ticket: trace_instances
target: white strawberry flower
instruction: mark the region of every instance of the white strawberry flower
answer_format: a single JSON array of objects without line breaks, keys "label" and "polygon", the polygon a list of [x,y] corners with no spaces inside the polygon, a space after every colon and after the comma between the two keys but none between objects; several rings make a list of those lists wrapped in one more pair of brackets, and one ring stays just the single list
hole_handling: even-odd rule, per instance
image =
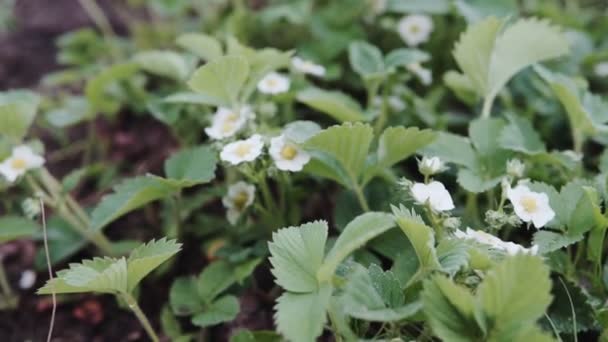
[{"label": "white strawberry flower", "polygon": [[450,194],[442,183],[437,181],[433,181],[427,184],[421,183],[414,183],[411,188],[411,193],[415,201],[420,204],[425,205],[428,203],[433,211],[439,212],[454,209],[454,204]]},{"label": "white strawberry flower", "polygon": [[530,248],[526,248],[518,244],[512,242],[504,241],[495,236],[483,231],[467,228],[465,232],[457,229],[454,233],[457,238],[468,240],[473,240],[481,244],[489,246],[495,249],[503,251],[509,255],[514,255],[520,253],[528,253],[534,255],[538,254],[538,245],[534,245]]},{"label": "white strawberry flower", "polygon": [[430,176],[438,173],[444,170],[445,166],[443,162],[439,157],[428,157],[424,156],[418,163],[419,172],[424,175]]},{"label": "white strawberry flower", "polygon": [[264,144],[260,135],[256,134],[247,139],[235,141],[224,146],[220,154],[220,159],[233,165],[237,165],[244,162],[250,162],[256,159],[262,152]]},{"label": "white strawberry flower", "polygon": [[305,164],[309,162],[310,158],[309,154],[297,145],[287,139],[284,135],[280,135],[280,136],[272,138],[269,152],[275,163],[278,169],[285,171],[301,171]]},{"label": "white strawberry flower", "polygon": [[241,181],[239,181],[229,187],[226,195],[222,198],[222,202],[227,211],[226,213],[228,221],[234,226],[247,207],[249,207],[253,202],[255,198],[255,186],[251,184]]},{"label": "white strawberry flower", "polygon": [[297,57],[293,57],[291,63],[295,70],[302,73],[307,74],[313,75],[319,77],[325,76],[326,70],[324,66],[314,63],[314,62]]},{"label": "white strawberry flower", "polygon": [[536,228],[541,228],[555,217],[555,213],[550,206],[547,194],[540,192],[535,192],[529,189],[526,185],[521,184],[513,188],[509,188],[507,191],[507,196],[513,206],[515,214],[524,222],[532,222]]},{"label": "white strawberry flower", "polygon": [[407,69],[415,75],[420,81],[423,85],[427,86],[431,84],[433,79],[431,70],[423,67],[420,63],[412,63],[407,65]]},{"label": "white strawberry flower", "polygon": [[259,81],[257,85],[257,89],[262,93],[275,95],[278,94],[283,93],[288,91],[290,86],[290,82],[289,78],[280,74],[275,72],[271,72],[265,76]]},{"label": "white strawberry flower", "polygon": [[608,61],[604,61],[604,62],[597,63],[594,67],[594,73],[599,77],[608,77]]},{"label": "white strawberry flower", "polygon": [[4,160],[0,165],[0,172],[8,182],[13,182],[20,176],[24,174],[29,170],[35,169],[41,167],[45,161],[43,157],[36,154],[33,151],[28,145],[21,145],[20,146],[14,147],[12,151],[11,156]]},{"label": "white strawberry flower", "polygon": [[413,47],[425,42],[428,40],[433,30],[433,24],[432,20],[429,16],[416,14],[403,17],[398,23],[397,30],[402,39],[406,42],[406,44]]},{"label": "white strawberry flower", "polygon": [[206,134],[213,139],[217,139],[218,140],[230,137],[242,129],[248,119],[254,116],[254,114],[249,106],[243,106],[238,111],[223,107],[219,107],[215,113],[210,127],[205,128]]}]

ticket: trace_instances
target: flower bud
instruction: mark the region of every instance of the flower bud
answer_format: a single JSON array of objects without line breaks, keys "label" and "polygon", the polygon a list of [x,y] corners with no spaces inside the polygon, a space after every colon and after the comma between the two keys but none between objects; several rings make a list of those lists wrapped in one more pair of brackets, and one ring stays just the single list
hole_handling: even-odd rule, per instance
[{"label": "flower bud", "polygon": [[36,219],[40,214],[41,212],[39,201],[33,198],[26,198],[26,199],[22,201],[21,206],[25,216],[32,220]]},{"label": "flower bud", "polygon": [[452,229],[454,230],[459,228],[461,224],[461,222],[459,218],[455,217],[447,217],[443,222],[443,226],[448,229]]},{"label": "flower bud", "polygon": [[439,157],[427,157],[425,156],[419,161],[418,166],[420,173],[426,176],[430,176],[438,173],[444,170],[444,164]]},{"label": "flower bud", "polygon": [[507,161],[506,170],[508,175],[514,178],[521,178],[524,174],[525,168],[525,164],[518,159],[511,159]]}]

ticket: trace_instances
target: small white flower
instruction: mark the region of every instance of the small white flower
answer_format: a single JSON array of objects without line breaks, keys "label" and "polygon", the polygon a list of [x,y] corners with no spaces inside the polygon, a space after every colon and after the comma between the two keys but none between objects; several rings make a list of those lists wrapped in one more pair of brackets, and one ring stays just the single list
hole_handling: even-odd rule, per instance
[{"label": "small white flower", "polygon": [[262,152],[264,144],[260,135],[256,134],[245,140],[239,140],[226,145],[222,150],[220,154],[220,159],[228,162],[233,165],[237,165],[243,162],[250,162],[256,159]]},{"label": "small white flower", "polygon": [[252,204],[255,198],[255,186],[245,182],[239,181],[229,187],[226,195],[222,198],[222,202],[227,211],[226,215],[229,222],[234,225],[245,210],[248,207]]},{"label": "small white flower", "polygon": [[429,69],[422,67],[420,63],[412,63],[407,65],[407,69],[415,75],[420,81],[423,85],[427,86],[431,84],[433,79],[432,75],[432,71]]},{"label": "small white flower", "polygon": [[421,183],[415,183],[411,188],[412,195],[416,202],[423,205],[424,205],[428,202],[432,210],[439,212],[454,209],[454,204],[450,194],[446,189],[443,184],[437,181],[433,181],[427,184]]},{"label": "small white flower", "polygon": [[211,126],[206,128],[205,129],[206,134],[213,139],[224,139],[232,136],[241,129],[242,129],[248,119],[254,116],[254,115],[249,106],[243,106],[237,111],[223,107],[219,107],[213,117]]},{"label": "small white flower", "polygon": [[535,192],[531,191],[526,185],[519,185],[507,191],[507,196],[513,206],[515,214],[524,222],[532,222],[536,228],[541,228],[555,217],[555,213],[549,205],[549,198],[545,193]]},{"label": "small white flower", "polygon": [[310,159],[310,155],[295,144],[289,141],[282,135],[272,138],[269,152],[279,170],[288,171],[301,171],[304,165],[308,163]]},{"label": "small white flower", "polygon": [[444,170],[445,168],[444,164],[439,157],[428,157],[424,156],[418,163],[418,168],[420,173],[426,176],[434,175]]},{"label": "small white flower", "polygon": [[561,154],[567,157],[573,161],[574,162],[581,162],[583,158],[583,154],[572,150],[564,150],[566,151],[562,151]]},{"label": "small white flower", "polygon": [[431,17],[424,15],[410,15],[402,18],[398,23],[397,30],[402,39],[410,46],[416,46],[428,40],[433,30],[433,23]]},{"label": "small white flower", "polygon": [[520,178],[523,176],[525,169],[525,164],[518,159],[511,159],[507,161],[506,167],[506,171],[509,176],[516,178]]},{"label": "small white flower", "polygon": [[31,288],[34,284],[36,280],[36,273],[32,270],[26,270],[21,273],[21,276],[18,284],[20,289],[26,290]]},{"label": "small white flower", "polygon": [[407,107],[406,103],[398,96],[393,95],[388,97],[388,103],[391,109],[396,112],[400,112],[406,109]]},{"label": "small white flower", "polygon": [[26,145],[21,145],[13,148],[11,156],[0,163],[0,172],[6,179],[8,181],[12,183],[20,176],[24,174],[29,170],[41,167],[45,162],[44,158],[34,153],[30,147]]},{"label": "small white flower", "polygon": [[594,73],[599,77],[608,77],[608,61],[604,61],[604,62],[597,63],[594,68]]},{"label": "small white flower", "polygon": [[271,72],[262,78],[257,85],[257,89],[262,93],[276,95],[288,91],[290,86],[290,79],[280,74],[275,72]]},{"label": "small white flower", "polygon": [[458,238],[462,239],[473,240],[481,244],[487,245],[495,249],[504,251],[509,255],[514,255],[520,253],[528,253],[534,255],[536,255],[538,251],[538,247],[539,246],[535,245],[528,249],[518,244],[511,242],[503,241],[497,237],[483,231],[473,230],[467,227],[466,232],[460,230],[456,230],[454,234]]},{"label": "small white flower", "polygon": [[324,66],[320,65],[304,59],[297,57],[293,57],[291,62],[294,69],[301,73],[313,75],[319,77],[325,76],[326,70]]}]

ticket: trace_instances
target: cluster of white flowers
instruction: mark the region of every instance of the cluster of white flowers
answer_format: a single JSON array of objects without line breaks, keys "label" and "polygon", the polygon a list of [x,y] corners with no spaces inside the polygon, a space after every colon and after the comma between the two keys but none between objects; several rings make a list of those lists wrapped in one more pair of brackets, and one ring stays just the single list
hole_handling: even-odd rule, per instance
[{"label": "cluster of white flowers", "polygon": [[34,152],[28,145],[22,145],[13,148],[11,155],[0,164],[0,172],[7,181],[12,183],[20,176],[24,174],[29,170],[35,169],[41,167],[45,161],[43,157],[36,154]]},{"label": "cluster of white flowers", "polygon": [[316,64],[311,61],[305,60],[299,57],[293,57],[291,63],[294,69],[299,72],[305,74],[309,74],[314,76],[321,77],[325,76],[326,70],[324,66]]},{"label": "cluster of white flowers", "polygon": [[244,127],[248,119],[253,118],[255,115],[249,106],[244,106],[237,110],[233,110],[223,107],[219,107],[213,117],[211,126],[206,128],[205,131],[210,138],[219,140],[231,137]]},{"label": "cluster of white flowers", "polygon": [[428,204],[432,210],[438,212],[451,210],[455,207],[450,194],[442,183],[437,181],[432,181],[427,184],[421,183],[414,183],[411,187],[411,192],[412,196],[417,203],[423,205]]},{"label": "cluster of white flowers", "polygon": [[509,255],[514,255],[520,253],[528,253],[534,255],[538,254],[538,246],[534,245],[530,248],[526,248],[518,244],[512,242],[504,241],[495,236],[485,232],[468,228],[467,228],[465,232],[457,229],[454,234],[457,238],[469,240],[473,240],[481,244],[483,244],[504,252]]},{"label": "cluster of white flowers", "polygon": [[232,225],[236,224],[239,218],[244,212],[253,202],[255,198],[255,186],[251,184],[241,181],[239,181],[229,187],[226,195],[222,198],[222,202],[227,211],[227,219]]},{"label": "cluster of white flowers", "polygon": [[403,17],[397,24],[397,30],[402,39],[406,42],[407,45],[414,47],[429,40],[429,38],[433,30],[433,21],[429,16],[416,14]]},{"label": "cluster of white flowers", "polygon": [[532,222],[536,228],[540,228],[544,226],[555,217],[555,213],[549,205],[549,198],[545,193],[531,191],[527,185],[520,184],[513,188],[509,188],[507,191],[507,196],[513,206],[515,214],[524,222]]},{"label": "cluster of white flowers", "polygon": [[290,86],[290,82],[289,78],[279,73],[271,72],[265,76],[258,82],[257,87],[258,91],[265,94],[275,95],[283,93],[288,91]]}]

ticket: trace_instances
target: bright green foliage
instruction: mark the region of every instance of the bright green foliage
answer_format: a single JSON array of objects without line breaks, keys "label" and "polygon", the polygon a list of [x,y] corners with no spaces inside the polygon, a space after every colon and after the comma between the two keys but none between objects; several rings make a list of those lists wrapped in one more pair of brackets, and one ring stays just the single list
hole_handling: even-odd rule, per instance
[{"label": "bright green foliage", "polygon": [[452,277],[461,269],[467,266],[469,262],[468,244],[463,240],[454,238],[452,239],[445,239],[439,242],[436,249],[438,259],[443,271],[447,273]]},{"label": "bright green foliage", "polygon": [[239,98],[239,93],[245,84],[250,72],[250,66],[245,58],[238,56],[224,56],[206,64],[195,71],[188,82],[188,85],[196,92],[204,97],[207,104],[228,107],[237,105]]},{"label": "bright green foliage", "polygon": [[284,292],[277,300],[275,318],[278,331],[289,340],[295,342],[314,342],[321,333],[327,318],[325,313],[330,301],[332,291],[332,287],[328,284],[324,284],[317,291],[306,293],[300,293]]},{"label": "bright green foliage", "polygon": [[368,80],[381,77],[385,69],[385,67],[382,52],[375,46],[363,41],[358,41],[350,44],[348,49],[349,59],[351,66],[364,80]]},{"label": "bright green foliage", "polygon": [[565,234],[544,230],[542,231],[539,231],[534,234],[533,243],[539,246],[539,253],[544,254],[552,252],[568,246],[573,244],[582,240],[584,236],[582,234],[573,236]]},{"label": "bright green foliage", "polygon": [[38,294],[96,292],[117,294],[122,293],[130,293],[145,276],[165,261],[180,251],[182,245],[173,240],[162,239],[150,242],[141,246],[132,252],[129,258],[97,258],[90,260],[86,260],[78,264],[70,264],[70,269],[59,271],[56,278],[47,282],[43,287],[38,290]]},{"label": "bright green foliage", "polygon": [[388,72],[394,72],[397,67],[405,67],[409,65],[417,63],[421,63],[429,60],[430,56],[426,52],[416,49],[400,48],[391,51],[385,56],[384,63],[386,68]]},{"label": "bright green foliage", "polygon": [[498,140],[502,148],[523,153],[532,155],[542,153],[546,151],[545,146],[541,139],[539,134],[535,131],[530,121],[512,114],[508,115],[509,123],[501,132]]},{"label": "bright green foliage", "polygon": [[476,164],[476,155],[469,139],[450,133],[441,132],[437,134],[437,138],[430,144],[422,149],[422,154],[430,156],[435,156],[440,157],[442,161],[453,163],[458,165],[467,166]]},{"label": "bright green foliage", "polygon": [[392,208],[398,225],[408,238],[415,251],[419,267],[414,277],[409,281],[411,282],[425,276],[430,272],[436,270],[440,270],[441,266],[438,259],[435,247],[435,238],[433,230],[422,221],[421,217],[417,215],[413,209],[409,210],[402,206]]},{"label": "bright green foliage", "polygon": [[275,282],[287,290],[293,292],[311,292],[317,290],[318,286],[317,281],[317,272],[323,262],[325,245],[327,237],[327,223],[323,221],[315,221],[317,222],[308,223],[298,227],[293,227],[285,228],[273,234],[273,241],[269,243],[269,249],[271,254],[270,261],[273,267],[272,272],[276,279]]},{"label": "bright green foliage", "polygon": [[6,137],[16,142],[20,141],[26,134],[29,128],[34,121],[40,100],[38,96],[31,92],[27,91],[9,91],[0,93],[0,137]]},{"label": "bright green foliage", "polygon": [[319,269],[317,273],[317,277],[320,282],[329,281],[333,275],[337,266],[350,254],[356,249],[360,247],[368,241],[395,226],[394,218],[391,214],[370,212],[357,217],[348,224],[342,232],[327,255],[323,264]]},{"label": "bright green foliage", "polygon": [[171,51],[151,50],[153,51],[145,51],[137,53],[133,58],[140,68],[152,74],[172,79],[176,81],[182,81],[186,79],[190,73],[190,64],[185,57],[175,52]]},{"label": "bright green foliage", "polygon": [[408,13],[421,13],[440,14],[447,13],[450,9],[450,2],[447,0],[412,0],[408,1],[394,0],[387,0],[387,9],[393,12]]},{"label": "bright green foliage", "polygon": [[74,125],[91,118],[93,114],[90,110],[88,101],[84,97],[76,96],[67,99],[62,107],[45,113],[45,117],[48,122],[54,126],[63,128]]},{"label": "bright green foliage", "polygon": [[22,217],[16,216],[12,216],[8,215],[6,216],[0,217],[0,243],[3,243],[17,239],[30,237],[36,233],[40,229],[39,225],[35,222],[31,220]]},{"label": "bright green foliage", "polygon": [[139,66],[135,63],[118,63],[104,69],[88,81],[86,85],[85,92],[86,98],[90,105],[90,109],[94,114],[101,113],[111,115],[115,114],[121,108],[121,102],[116,98],[112,92],[116,87],[117,83],[124,80],[127,80],[137,73]]},{"label": "bright green foliage", "polygon": [[212,61],[222,56],[222,45],[215,38],[201,33],[186,33],[179,36],[176,40],[177,45],[186,50],[207,61]]},{"label": "bright green foliage", "polygon": [[211,181],[215,176],[215,172],[217,161],[216,153],[208,146],[200,146],[187,149],[183,149],[169,157],[165,162],[165,173],[168,178],[179,181],[180,185],[186,187],[204,183]]},{"label": "bright green foliage", "polygon": [[202,327],[206,327],[233,320],[240,310],[238,299],[230,295],[222,297],[211,303],[207,310],[196,315],[192,319],[192,323],[197,326]]},{"label": "bright green foliage", "polygon": [[421,302],[416,302],[405,304],[405,298],[401,289],[401,285],[395,275],[390,271],[384,272],[379,266],[372,264],[368,270],[357,264],[355,269],[349,277],[348,281],[345,287],[344,293],[341,297],[341,304],[348,315],[359,319],[363,319],[372,321],[387,322],[403,320],[417,313],[421,308]]},{"label": "bright green foliage", "polygon": [[542,316],[552,300],[549,271],[539,257],[522,254],[505,259],[490,270],[478,288],[474,296],[465,288],[441,276],[435,276],[425,282],[422,297],[424,309],[434,333],[443,340],[456,341],[484,340],[491,341],[527,340],[540,341],[553,340],[535,327],[535,322]]},{"label": "bright green foliage", "polygon": [[314,87],[310,87],[298,92],[296,96],[297,100],[321,112],[330,116],[339,122],[354,121],[361,121],[366,120],[360,105],[356,101],[346,94],[338,91],[329,91]]},{"label": "bright green foliage", "polygon": [[299,120],[290,123],[285,126],[283,130],[283,134],[290,140],[296,143],[301,144],[305,143],[308,139],[316,134],[322,130],[320,126],[316,123],[312,121]]},{"label": "bright green foliage", "polygon": [[[462,34],[454,49],[454,57],[466,76],[472,81],[478,93],[484,97],[486,102],[491,105],[495,97],[505,84],[518,72],[535,63],[565,55],[568,51],[568,44],[561,32],[546,21],[533,18],[527,19],[521,19],[503,29],[501,21],[494,17],[490,17],[470,27]],[[485,111],[483,115],[489,115],[489,107]]]},{"label": "bright green foliage", "polygon": [[204,301],[209,302],[215,298],[221,293],[236,282],[236,278],[234,272],[234,267],[227,262],[223,261],[218,261],[212,263],[204,269],[204,270],[200,275],[197,282],[198,283],[197,288],[198,294]]}]

